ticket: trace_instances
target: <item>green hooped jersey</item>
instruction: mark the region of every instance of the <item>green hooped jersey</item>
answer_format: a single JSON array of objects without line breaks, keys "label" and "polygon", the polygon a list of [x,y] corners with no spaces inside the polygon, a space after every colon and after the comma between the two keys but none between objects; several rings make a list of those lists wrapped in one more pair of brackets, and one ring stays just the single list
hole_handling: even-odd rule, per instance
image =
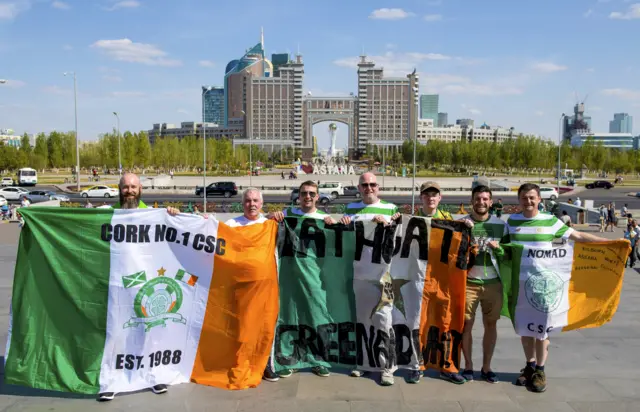
[{"label": "green hooped jersey", "polygon": [[499,277],[495,255],[500,255],[503,253],[502,249],[497,249],[493,250],[488,246],[488,242],[493,241],[500,243],[508,234],[507,226],[506,222],[495,216],[490,216],[486,221],[476,221],[471,215],[467,215],[462,219],[469,219],[474,222],[474,226],[472,230],[472,243],[478,246],[478,253],[476,256],[474,266],[468,271],[467,281],[471,283],[481,284],[499,282]]},{"label": "green hooped jersey", "polygon": [[371,204],[366,204],[361,201],[348,204],[345,211],[345,216],[349,216],[353,220],[358,220],[365,221],[372,220],[375,216],[380,215],[384,217],[386,222],[390,222],[392,216],[398,212],[397,206],[383,200],[378,200],[378,202]]},{"label": "green hooped jersey", "polygon": [[539,248],[551,248],[553,239],[563,238],[567,239],[574,231],[556,217],[549,214],[539,213],[532,218],[527,218],[520,214],[511,215],[507,222],[508,230],[508,237],[505,242],[520,244],[528,247]]},{"label": "green hooped jersey", "polygon": [[[143,202],[139,200],[138,208],[141,209],[145,209],[149,207]],[[121,209],[122,207],[119,202],[115,204],[114,204],[113,208],[116,209]]]},{"label": "green hooped jersey", "polygon": [[305,218],[319,219],[323,220],[325,217],[329,216],[326,212],[316,209],[316,211],[309,213],[304,213],[300,208],[296,207],[287,207],[283,212],[285,216],[293,216]]}]

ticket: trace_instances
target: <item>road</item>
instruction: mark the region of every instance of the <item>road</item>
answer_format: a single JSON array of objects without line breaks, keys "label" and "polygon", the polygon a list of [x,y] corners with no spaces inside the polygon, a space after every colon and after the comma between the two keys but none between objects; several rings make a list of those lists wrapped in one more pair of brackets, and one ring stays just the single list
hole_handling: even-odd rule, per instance
[{"label": "road", "polygon": [[[636,187],[619,187],[607,190],[603,189],[584,190],[578,195],[583,201],[587,199],[593,200],[595,206],[613,201],[619,209],[626,203],[630,209],[635,210],[640,209],[640,199],[626,194],[640,190]],[[172,202],[202,202],[202,197],[186,194],[143,194],[143,199],[147,204],[152,204],[156,201],[160,203],[167,201]],[[463,202],[466,204],[470,203],[468,197],[450,192],[444,192],[442,203],[446,204],[457,205]],[[381,197],[396,204],[410,204],[412,200],[411,195],[390,196],[383,193]],[[290,203],[289,195],[264,195],[264,202],[269,203]],[[241,202],[240,195],[227,199],[220,197],[208,197],[207,201],[216,203],[227,202]],[[89,200],[94,204],[101,203],[114,204],[118,199],[93,198]],[[345,204],[356,201],[355,197],[342,197],[335,200],[332,204]],[[502,201],[507,204],[516,204],[516,199],[512,196],[505,196]],[[69,194],[71,200],[84,203],[84,198],[76,194]],[[38,190],[47,190],[58,191],[54,186],[38,186]],[[566,201],[570,198],[575,199],[577,195],[562,195],[559,200]],[[500,197],[500,192],[495,192],[494,199]]]}]

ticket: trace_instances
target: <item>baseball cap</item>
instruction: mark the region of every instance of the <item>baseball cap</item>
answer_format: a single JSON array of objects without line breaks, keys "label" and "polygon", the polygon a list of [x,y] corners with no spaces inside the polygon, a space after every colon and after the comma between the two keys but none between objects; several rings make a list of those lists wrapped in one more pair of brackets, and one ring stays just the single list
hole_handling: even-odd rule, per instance
[{"label": "baseball cap", "polygon": [[431,181],[427,181],[422,184],[420,188],[420,193],[421,193],[428,190],[429,189],[436,189],[439,193],[441,190],[440,186],[437,182]]}]

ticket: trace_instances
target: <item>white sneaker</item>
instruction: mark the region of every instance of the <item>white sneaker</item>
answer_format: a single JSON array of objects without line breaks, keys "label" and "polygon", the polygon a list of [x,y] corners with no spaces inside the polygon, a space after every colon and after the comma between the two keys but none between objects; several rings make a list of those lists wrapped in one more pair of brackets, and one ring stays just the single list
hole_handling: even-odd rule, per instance
[{"label": "white sneaker", "polygon": [[380,384],[383,386],[390,386],[394,384],[394,377],[392,372],[386,370],[382,372],[381,377]]},{"label": "white sneaker", "polygon": [[113,400],[115,396],[115,393],[113,392],[104,392],[99,394],[98,399],[99,402],[105,402]]},{"label": "white sneaker", "polygon": [[355,369],[351,371],[350,376],[353,377],[362,377],[366,375],[368,373],[365,371],[363,371]]}]

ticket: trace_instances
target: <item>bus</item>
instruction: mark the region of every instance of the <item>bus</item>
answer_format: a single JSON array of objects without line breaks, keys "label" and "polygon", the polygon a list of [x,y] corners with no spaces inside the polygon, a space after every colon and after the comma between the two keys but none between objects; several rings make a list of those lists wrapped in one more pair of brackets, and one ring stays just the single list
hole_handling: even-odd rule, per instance
[{"label": "bus", "polygon": [[35,186],[37,183],[37,170],[30,168],[23,168],[18,170],[18,177],[17,181],[19,186]]}]

